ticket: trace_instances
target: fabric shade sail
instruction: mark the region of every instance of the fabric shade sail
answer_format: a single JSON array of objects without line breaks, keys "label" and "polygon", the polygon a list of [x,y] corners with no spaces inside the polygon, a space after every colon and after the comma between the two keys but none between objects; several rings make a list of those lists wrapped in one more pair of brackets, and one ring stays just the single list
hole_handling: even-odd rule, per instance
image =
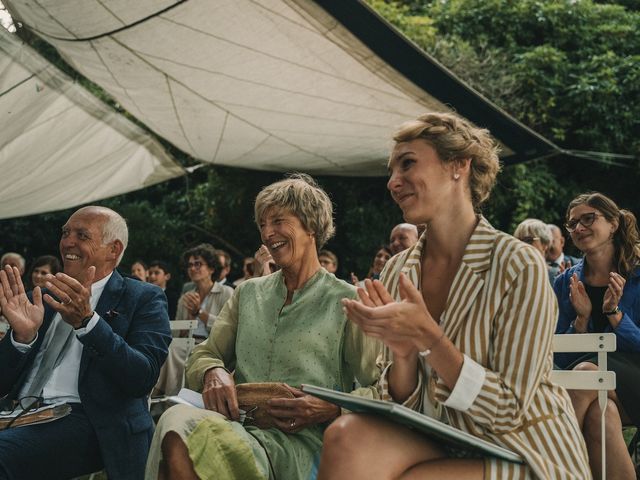
[{"label": "fabric shade sail", "polygon": [[9,218],[63,209],[131,191],[184,174],[184,170],[168,155],[160,144],[147,133],[120,114],[116,113],[19,40],[16,36],[0,27],[0,218]]},{"label": "fabric shade sail", "polygon": [[401,123],[427,111],[456,111],[478,125],[490,128],[503,147],[505,161],[521,161],[546,155],[556,147],[491,104],[402,36],[359,0],[312,1],[308,0],[108,0],[8,0],[4,2],[15,19],[53,45],[72,66],[110,93],[124,108],[159,135],[197,159],[214,164],[277,171],[299,170],[314,174],[357,175],[384,175],[392,130]]}]

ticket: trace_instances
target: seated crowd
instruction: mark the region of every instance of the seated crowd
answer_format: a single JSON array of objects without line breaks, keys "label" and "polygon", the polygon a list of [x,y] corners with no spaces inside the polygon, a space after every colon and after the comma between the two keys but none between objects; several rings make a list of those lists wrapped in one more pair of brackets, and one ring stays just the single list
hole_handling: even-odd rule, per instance
[{"label": "seated crowd", "polygon": [[[387,187],[406,221],[390,229],[389,244],[380,246],[363,281],[351,272],[349,282],[337,278],[339,258],[324,247],[335,231],[332,202],[310,176],[297,173],[264,188],[255,199],[255,221],[262,243],[253,256],[242,257],[242,274],[233,281],[231,255],[205,242],[185,250],[181,257],[188,280],[181,288],[167,261],[135,259],[127,276],[117,271],[128,243],[128,225],[116,211],[91,205],[75,211],[63,226],[58,256],[47,255],[34,259],[27,274],[24,256],[10,251],[0,258],[0,410],[21,412],[47,404],[66,403],[70,410],[53,421],[0,430],[0,479],[70,479],[102,470],[112,479],[367,479],[583,479],[601,476],[601,414],[595,391],[567,391],[550,380],[551,369],[596,370],[595,355],[552,353],[553,334],[614,332],[618,351],[609,354],[609,367],[618,377],[606,411],[607,478],[634,479],[637,475],[622,434],[622,426],[640,426],[638,374],[640,362],[640,236],[635,216],[601,193],[580,194],[567,207],[564,226],[581,258],[566,255],[562,228],[531,218],[519,223],[512,236],[495,229],[480,213],[499,174],[498,147],[487,132],[454,115],[430,113],[403,125],[394,133]],[[352,413],[300,390],[304,383],[403,405],[519,455],[524,462],[516,463],[444,443],[381,417]],[[148,398],[177,394],[183,385],[201,394],[203,407],[166,404],[153,420]],[[193,351],[172,341],[171,322],[195,319]]]}]

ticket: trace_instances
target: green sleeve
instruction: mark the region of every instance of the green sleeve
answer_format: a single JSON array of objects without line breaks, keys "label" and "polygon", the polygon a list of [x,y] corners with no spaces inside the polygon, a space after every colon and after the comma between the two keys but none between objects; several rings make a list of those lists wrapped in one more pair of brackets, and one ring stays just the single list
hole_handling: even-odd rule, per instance
[{"label": "green sleeve", "polygon": [[376,364],[376,360],[382,349],[382,344],[379,340],[365,335],[359,327],[347,319],[344,358],[347,368],[347,374],[346,378],[355,378],[360,386],[360,387],[350,393],[360,396],[370,398],[378,398],[378,394],[375,385],[380,375],[380,370]]},{"label": "green sleeve", "polygon": [[221,310],[210,334],[206,341],[195,347],[186,364],[186,387],[202,392],[205,372],[212,368],[221,367],[229,371],[235,369],[235,345],[238,325],[239,303],[239,298],[242,288],[239,287]]}]

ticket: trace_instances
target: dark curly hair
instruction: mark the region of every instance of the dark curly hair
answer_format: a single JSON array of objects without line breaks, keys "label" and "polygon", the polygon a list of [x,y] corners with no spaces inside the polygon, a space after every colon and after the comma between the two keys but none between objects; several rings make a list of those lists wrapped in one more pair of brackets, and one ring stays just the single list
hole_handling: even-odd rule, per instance
[{"label": "dark curly hair", "polygon": [[185,267],[187,266],[190,257],[201,257],[208,266],[209,268],[213,269],[212,280],[216,280],[219,272],[222,270],[222,265],[220,262],[216,249],[210,244],[206,243],[202,243],[185,251],[182,256]]}]

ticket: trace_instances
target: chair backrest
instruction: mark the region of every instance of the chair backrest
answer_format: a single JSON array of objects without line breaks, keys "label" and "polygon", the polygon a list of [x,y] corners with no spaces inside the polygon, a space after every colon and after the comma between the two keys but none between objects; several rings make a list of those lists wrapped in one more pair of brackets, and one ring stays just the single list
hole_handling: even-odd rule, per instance
[{"label": "chair backrest", "polygon": [[198,320],[174,320],[170,321],[171,334],[186,332],[186,336],[173,336],[172,343],[175,347],[184,346],[188,356],[195,345],[195,340],[193,337],[193,333],[198,325]]},{"label": "chair backrest", "polygon": [[553,352],[573,352],[597,352],[598,360],[598,369],[594,371],[553,370],[551,374],[551,381],[571,390],[598,390],[598,401],[601,411],[601,442],[602,480],[606,479],[605,414],[608,398],[608,390],[616,390],[616,379],[615,372],[607,371],[607,352],[616,352],[616,336],[612,333],[585,333],[581,334],[566,334],[554,335],[553,342]]}]

